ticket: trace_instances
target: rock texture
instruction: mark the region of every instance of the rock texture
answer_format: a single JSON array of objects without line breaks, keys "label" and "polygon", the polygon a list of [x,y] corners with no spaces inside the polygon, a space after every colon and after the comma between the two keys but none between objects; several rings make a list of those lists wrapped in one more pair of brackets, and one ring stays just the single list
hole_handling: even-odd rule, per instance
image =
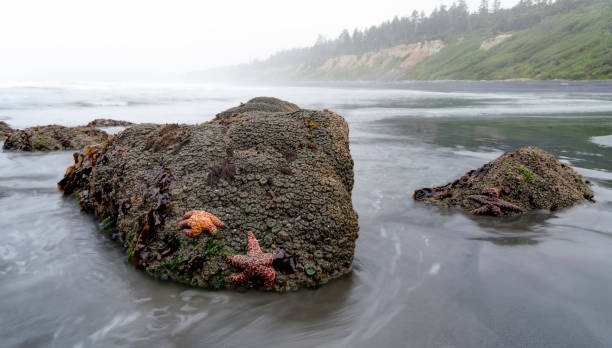
[{"label": "rock texture", "polygon": [[[474,199],[489,196],[493,200],[499,202],[498,206],[502,208],[487,215],[515,215],[527,211],[542,209],[556,210],[589,201],[594,201],[594,196],[589,186],[589,182],[584,180],[577,172],[548,153],[536,147],[524,147],[512,153],[507,153],[475,170],[470,171],[460,178],[453,182],[443,186],[419,189],[414,192],[414,199],[443,207],[457,207],[476,214],[481,213],[486,213],[483,199]],[[504,209],[504,203],[509,203],[508,209]]]},{"label": "rock texture", "polygon": [[83,149],[85,146],[103,142],[108,140],[109,136],[106,132],[94,127],[66,127],[58,125],[47,125],[27,128],[23,130],[16,130],[7,135],[3,148],[7,150],[26,151],[42,151]]},{"label": "rock texture", "polygon": [[[353,162],[349,152],[348,126],[342,117],[332,112],[300,110],[293,104],[271,98],[256,98],[250,102],[222,113],[214,121],[198,125],[136,125],[119,133],[107,143],[91,147],[75,156],[75,165],[68,169],[64,178],[58,185],[65,195],[76,192],[81,208],[96,214],[105,227],[114,226],[133,263],[160,279],[168,278],[202,287],[219,288],[250,287],[264,289],[265,278],[254,277],[238,286],[229,277],[242,271],[228,262],[233,255],[247,252],[247,232],[252,231],[264,253],[274,253],[273,265],[276,275],[269,288],[278,291],[296,290],[301,287],[313,287],[350,272],[358,229],[357,216],[352,206]],[[178,227],[185,213],[192,210],[202,210],[213,214],[224,223],[215,234],[203,233],[195,237],[188,236]]]},{"label": "rock texture", "polygon": [[5,137],[9,134],[13,132],[13,131],[7,123],[3,121],[0,121],[0,141],[4,141]]},{"label": "rock texture", "polygon": [[134,124],[131,122],[119,120],[109,119],[95,119],[87,124],[88,127],[119,127],[130,126]]},{"label": "rock texture", "polygon": [[257,97],[250,100],[245,104],[242,104],[236,107],[231,108],[216,115],[216,119],[227,119],[234,115],[246,113],[271,113],[278,112],[285,113],[298,111],[300,108],[295,104],[272,97]]}]

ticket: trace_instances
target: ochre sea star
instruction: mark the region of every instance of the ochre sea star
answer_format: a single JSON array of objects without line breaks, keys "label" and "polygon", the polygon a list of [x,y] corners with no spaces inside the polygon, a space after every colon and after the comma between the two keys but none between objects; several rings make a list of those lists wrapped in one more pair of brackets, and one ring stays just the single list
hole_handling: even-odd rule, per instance
[{"label": "ochre sea star", "polygon": [[263,278],[265,288],[270,289],[274,282],[275,276],[275,272],[271,265],[273,261],[274,255],[270,253],[263,253],[256,238],[250,230],[248,233],[248,240],[247,255],[234,255],[227,258],[229,263],[244,270],[241,274],[230,275],[230,280],[238,285],[256,276]]},{"label": "ochre sea star", "polygon": [[467,197],[467,198],[477,202],[484,205],[481,207],[473,210],[472,213],[478,215],[485,215],[502,216],[503,214],[502,210],[515,211],[519,212],[523,212],[525,210],[520,207],[500,199],[498,190],[494,188],[488,188],[482,191],[482,195],[471,195]]},{"label": "ochre sea star", "polygon": [[179,228],[190,227],[190,229],[185,229],[184,231],[186,235],[192,237],[196,237],[201,234],[203,230],[208,230],[211,235],[217,232],[217,227],[223,227],[224,225],[220,219],[213,215],[207,212],[200,210],[193,210],[186,213],[183,218],[184,220],[179,223]]}]

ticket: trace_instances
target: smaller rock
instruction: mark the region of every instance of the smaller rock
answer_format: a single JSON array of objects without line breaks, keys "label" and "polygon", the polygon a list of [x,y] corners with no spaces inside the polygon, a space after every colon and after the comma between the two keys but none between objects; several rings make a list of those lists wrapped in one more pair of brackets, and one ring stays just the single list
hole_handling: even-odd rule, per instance
[{"label": "smaller rock", "polygon": [[460,178],[443,186],[419,189],[414,192],[413,199],[443,207],[457,207],[475,214],[481,214],[497,216],[514,215],[533,210],[542,209],[555,210],[594,200],[594,195],[590,188],[589,183],[585,182],[579,174],[567,165],[559,161],[552,155],[536,147],[525,147],[511,153],[507,153],[475,170],[470,171]]},{"label": "smaller rock", "polygon": [[7,123],[3,121],[0,121],[0,140],[2,140],[3,141],[5,137],[9,134],[13,132],[13,131]]},{"label": "smaller rock", "polygon": [[3,146],[5,150],[26,151],[42,151],[65,150],[77,150],[85,148],[87,146],[102,143],[110,139],[110,137],[106,132],[94,127],[67,127],[59,125],[46,125],[27,128],[23,130],[16,130],[12,132],[7,136]]}]

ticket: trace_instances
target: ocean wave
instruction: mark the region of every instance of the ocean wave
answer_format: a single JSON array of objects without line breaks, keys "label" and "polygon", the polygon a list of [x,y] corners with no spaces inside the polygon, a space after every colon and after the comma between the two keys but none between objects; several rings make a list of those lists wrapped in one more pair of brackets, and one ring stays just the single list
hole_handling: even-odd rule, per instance
[{"label": "ocean wave", "polygon": [[612,147],[612,135],[608,135],[604,136],[599,136],[591,137],[590,140],[591,142],[604,147]]},{"label": "ocean wave", "polygon": [[139,103],[127,101],[123,101],[117,100],[118,101],[108,100],[104,100],[100,101],[77,101],[72,104],[81,107],[122,107],[139,104],[150,104],[148,103]]},{"label": "ocean wave", "polygon": [[[135,99],[112,99],[90,100],[51,100],[47,99],[35,100],[24,100],[0,101],[0,110],[27,110],[43,108],[47,109],[50,108],[121,108],[127,107],[149,105],[162,105],[186,103],[198,103],[210,101],[214,101],[216,99],[208,98],[183,98],[179,97],[175,98],[158,98],[153,96],[149,98]],[[0,116],[0,119],[5,116]]]}]

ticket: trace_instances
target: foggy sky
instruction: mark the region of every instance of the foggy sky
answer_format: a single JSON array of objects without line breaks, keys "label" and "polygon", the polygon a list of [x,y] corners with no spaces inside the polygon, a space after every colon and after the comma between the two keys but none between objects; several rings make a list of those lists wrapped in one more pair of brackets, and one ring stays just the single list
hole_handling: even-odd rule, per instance
[{"label": "foggy sky", "polygon": [[[422,10],[429,14],[434,7],[441,4],[449,5],[454,1],[396,0],[320,0],[302,1],[278,0],[242,1],[230,0],[211,1],[201,0],[105,0],[101,1],[81,0],[0,0],[0,81],[89,80],[134,80],[171,78],[185,72],[264,59],[278,50],[312,45],[319,34],[335,39],[343,29],[365,28],[397,16],[408,16],[413,9]],[[472,12],[476,9],[481,0],[466,0]],[[502,0],[503,7],[513,6],[517,0]]]}]

